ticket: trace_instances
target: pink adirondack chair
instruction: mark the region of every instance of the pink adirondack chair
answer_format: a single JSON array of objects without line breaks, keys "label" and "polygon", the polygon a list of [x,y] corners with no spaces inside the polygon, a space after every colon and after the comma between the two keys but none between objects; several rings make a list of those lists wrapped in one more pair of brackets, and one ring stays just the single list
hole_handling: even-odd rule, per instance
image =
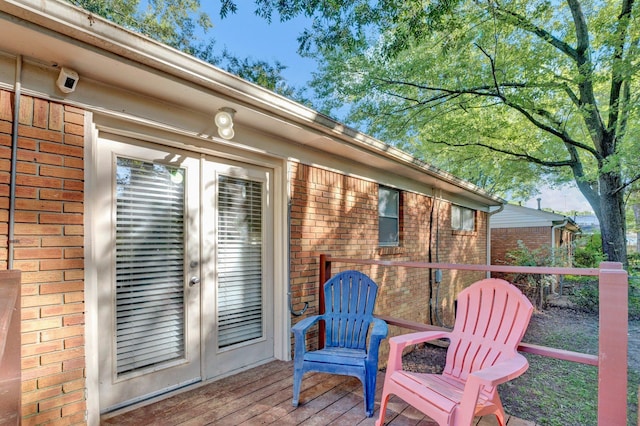
[{"label": "pink adirondack chair", "polygon": [[[517,348],[527,328],[533,309],[532,304],[515,286],[501,279],[484,279],[473,284],[459,293],[456,318],[453,331],[418,332],[391,338],[389,358],[383,388],[379,419],[375,425],[383,426],[389,396],[394,394],[424,413],[441,425],[470,425],[475,416],[495,414],[501,426],[505,425],[504,410],[497,391],[497,385],[520,376],[528,369],[528,363],[525,357],[517,353]],[[444,338],[450,340],[443,374],[424,374],[402,370],[402,352],[405,347],[432,340]]]}]

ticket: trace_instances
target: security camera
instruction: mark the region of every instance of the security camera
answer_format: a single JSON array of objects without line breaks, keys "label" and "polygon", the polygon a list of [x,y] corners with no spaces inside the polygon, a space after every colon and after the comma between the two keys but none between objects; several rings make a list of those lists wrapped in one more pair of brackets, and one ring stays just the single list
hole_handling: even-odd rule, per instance
[{"label": "security camera", "polygon": [[56,82],[58,88],[64,93],[70,93],[74,91],[76,87],[77,83],[79,79],[78,73],[70,69],[62,67],[60,73]]}]

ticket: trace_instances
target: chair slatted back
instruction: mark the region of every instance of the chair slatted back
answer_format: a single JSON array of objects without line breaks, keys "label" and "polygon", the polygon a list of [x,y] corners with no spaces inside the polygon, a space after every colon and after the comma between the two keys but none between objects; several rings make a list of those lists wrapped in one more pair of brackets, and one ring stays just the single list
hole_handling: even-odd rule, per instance
[{"label": "chair slatted back", "polygon": [[490,278],[478,282],[463,290],[458,297],[458,309],[443,374],[465,380],[470,373],[490,366],[502,359],[508,359],[516,353],[517,347],[525,333],[534,307],[526,296],[516,287],[501,279]]},{"label": "chair slatted back", "polygon": [[324,286],[325,300],[326,347],[336,347],[354,349],[366,349],[366,342],[370,324],[373,317],[373,313],[378,287],[368,276],[358,271],[349,270],[338,273],[327,281]]}]

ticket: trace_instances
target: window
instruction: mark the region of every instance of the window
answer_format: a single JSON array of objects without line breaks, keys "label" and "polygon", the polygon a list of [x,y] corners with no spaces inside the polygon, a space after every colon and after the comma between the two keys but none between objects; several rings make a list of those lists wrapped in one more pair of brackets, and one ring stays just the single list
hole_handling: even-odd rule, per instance
[{"label": "window", "polygon": [[118,376],[141,369],[155,367],[161,363],[185,357],[185,316],[184,301],[185,216],[185,195],[184,170],[150,162],[118,157],[116,172],[115,280],[115,299],[116,305],[115,332],[117,357],[116,366]]},{"label": "window", "polygon": [[263,184],[260,182],[220,175],[218,190],[218,300],[218,346],[222,348],[263,337],[263,265],[262,261],[263,251]]},{"label": "window", "polygon": [[380,186],[379,191],[379,246],[399,246],[399,236],[400,232],[399,225],[400,225],[399,204],[400,195],[398,190]]},{"label": "window", "polygon": [[470,209],[454,205],[451,205],[451,225],[453,230],[471,231],[475,231],[475,210]]}]

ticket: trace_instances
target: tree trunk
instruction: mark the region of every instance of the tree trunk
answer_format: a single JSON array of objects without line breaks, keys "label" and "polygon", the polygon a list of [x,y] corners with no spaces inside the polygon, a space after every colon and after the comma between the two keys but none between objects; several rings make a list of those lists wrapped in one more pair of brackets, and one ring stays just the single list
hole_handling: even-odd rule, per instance
[{"label": "tree trunk", "polygon": [[620,186],[621,180],[619,174],[611,172],[601,174],[599,181],[600,185],[599,207],[600,213],[599,219],[602,238],[603,251],[608,261],[621,262],[626,269],[628,264],[627,259],[626,232],[626,227],[624,206],[623,191],[616,191]]}]

